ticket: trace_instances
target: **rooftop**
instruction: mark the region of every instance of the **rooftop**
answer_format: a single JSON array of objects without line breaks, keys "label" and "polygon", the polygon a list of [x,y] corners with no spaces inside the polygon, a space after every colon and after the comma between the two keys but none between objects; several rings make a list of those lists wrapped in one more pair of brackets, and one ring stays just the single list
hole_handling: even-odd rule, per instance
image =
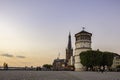
[{"label": "rooftop", "polygon": [[76,34],[75,35],[75,36],[81,34],[88,34],[92,36],[92,33],[90,33],[84,30],[81,31]]}]

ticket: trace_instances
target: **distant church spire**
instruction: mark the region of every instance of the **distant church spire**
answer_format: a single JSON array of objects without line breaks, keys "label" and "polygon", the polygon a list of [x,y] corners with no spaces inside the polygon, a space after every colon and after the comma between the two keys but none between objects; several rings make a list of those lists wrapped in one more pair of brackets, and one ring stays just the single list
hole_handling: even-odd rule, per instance
[{"label": "distant church spire", "polygon": [[68,47],[68,49],[72,49],[71,38],[71,33],[69,31],[68,43],[67,49]]},{"label": "distant church spire", "polygon": [[68,41],[68,45],[66,49],[66,61],[68,66],[69,64],[68,63],[70,60],[71,56],[73,56],[73,52],[71,39],[71,33],[69,31]]}]

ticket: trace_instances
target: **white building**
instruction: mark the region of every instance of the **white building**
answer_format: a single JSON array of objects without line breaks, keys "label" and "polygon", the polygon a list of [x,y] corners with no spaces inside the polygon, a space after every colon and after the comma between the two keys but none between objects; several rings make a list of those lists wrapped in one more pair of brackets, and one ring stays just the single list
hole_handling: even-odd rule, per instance
[{"label": "white building", "polygon": [[112,68],[115,68],[120,65],[120,56],[115,56],[113,60]]},{"label": "white building", "polygon": [[92,34],[86,31],[84,31],[84,28],[82,31],[76,34],[75,35],[75,40],[76,38],[75,43],[75,55],[74,53],[75,64],[74,62],[75,71],[82,71],[83,69],[83,64],[82,66],[79,54],[83,51],[91,50],[91,38]]}]

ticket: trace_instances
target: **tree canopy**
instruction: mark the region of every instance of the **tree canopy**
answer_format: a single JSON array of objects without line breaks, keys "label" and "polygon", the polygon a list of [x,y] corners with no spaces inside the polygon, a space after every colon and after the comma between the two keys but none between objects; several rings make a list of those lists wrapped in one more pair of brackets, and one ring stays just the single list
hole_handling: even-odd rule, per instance
[{"label": "tree canopy", "polygon": [[42,66],[48,69],[49,69],[53,66],[50,64],[45,64]]},{"label": "tree canopy", "polygon": [[99,66],[103,66],[108,65],[106,66],[111,66],[113,62],[113,58],[115,54],[116,56],[116,53],[108,52],[103,52],[98,50],[94,51],[96,50],[91,50],[89,51],[85,51],[80,53],[81,64],[84,66],[88,67]]}]

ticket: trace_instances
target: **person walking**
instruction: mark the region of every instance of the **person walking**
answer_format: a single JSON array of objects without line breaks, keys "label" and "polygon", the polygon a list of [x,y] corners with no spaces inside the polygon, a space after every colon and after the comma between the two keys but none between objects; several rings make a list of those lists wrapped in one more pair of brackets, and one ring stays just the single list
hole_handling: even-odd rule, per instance
[{"label": "person walking", "polygon": [[104,67],[102,65],[100,69],[101,71],[102,74],[104,71]]}]

